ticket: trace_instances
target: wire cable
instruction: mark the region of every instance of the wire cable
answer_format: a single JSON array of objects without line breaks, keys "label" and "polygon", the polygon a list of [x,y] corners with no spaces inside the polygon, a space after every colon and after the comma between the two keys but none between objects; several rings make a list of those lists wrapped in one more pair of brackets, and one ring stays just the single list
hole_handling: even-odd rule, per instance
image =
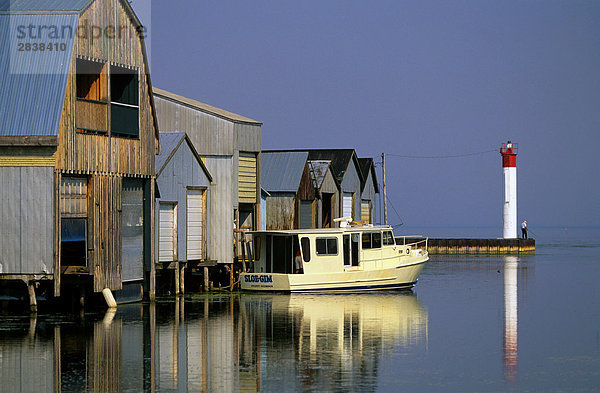
[{"label": "wire cable", "polygon": [[454,155],[443,155],[425,156],[403,155],[388,153],[384,153],[388,156],[401,158],[418,159],[441,159],[456,158],[469,157],[474,156],[481,155],[493,152],[498,152],[498,149],[488,150],[479,152],[469,153]]}]

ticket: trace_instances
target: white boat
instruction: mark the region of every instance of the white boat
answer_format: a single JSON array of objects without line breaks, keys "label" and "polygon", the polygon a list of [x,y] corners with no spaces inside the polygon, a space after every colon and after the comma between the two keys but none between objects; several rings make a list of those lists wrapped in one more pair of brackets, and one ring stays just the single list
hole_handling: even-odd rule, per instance
[{"label": "white boat", "polygon": [[252,272],[240,273],[241,290],[262,291],[308,292],[323,291],[355,291],[389,289],[410,289],[416,284],[424,263],[428,260],[427,237],[415,243],[406,244],[406,237],[398,245],[390,226],[343,226],[339,228],[320,229],[276,230],[252,232],[255,245],[255,260]]}]

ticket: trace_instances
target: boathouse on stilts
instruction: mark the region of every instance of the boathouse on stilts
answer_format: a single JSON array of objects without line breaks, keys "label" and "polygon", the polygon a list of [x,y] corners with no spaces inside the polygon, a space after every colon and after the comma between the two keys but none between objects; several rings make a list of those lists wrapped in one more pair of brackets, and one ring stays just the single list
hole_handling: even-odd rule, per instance
[{"label": "boathouse on stilts", "polygon": [[[82,302],[89,296],[108,287],[119,301],[140,300],[143,291],[154,297],[154,231],[155,155],[159,152],[158,129],[155,115],[142,26],[126,0],[59,0],[51,2],[11,2],[11,9],[0,11],[1,46],[0,93],[2,105],[0,110],[0,290],[10,294],[28,293],[32,308],[36,302],[36,294]],[[18,26],[45,26],[33,32]],[[33,43],[38,43],[37,50],[19,51],[20,47],[32,49]],[[45,51],[40,50],[40,42],[45,42]]]},{"label": "boathouse on stilts", "polygon": [[[156,159],[156,173],[159,197],[157,201],[155,222],[156,228],[155,242],[156,246],[157,280],[167,288],[165,291],[178,295],[184,293],[186,271],[197,269],[199,264],[206,262],[210,217],[208,209],[210,205],[210,185],[212,178],[193,145],[185,133],[179,132],[166,133],[160,132],[161,153]],[[197,287],[197,283],[192,282],[193,287]]]},{"label": "boathouse on stilts", "polygon": [[213,178],[210,188],[210,199],[207,205],[210,223],[207,230],[207,259],[199,264],[202,269],[204,288],[208,289],[214,277],[209,277],[209,270],[217,272],[227,270],[229,282],[226,286],[234,286],[233,277],[234,261],[246,261],[252,258],[252,235],[245,232],[257,229],[260,224],[260,201],[261,195],[260,176],[261,129],[262,123],[186,97],[156,88],[153,91],[160,130],[171,132],[185,132]]}]

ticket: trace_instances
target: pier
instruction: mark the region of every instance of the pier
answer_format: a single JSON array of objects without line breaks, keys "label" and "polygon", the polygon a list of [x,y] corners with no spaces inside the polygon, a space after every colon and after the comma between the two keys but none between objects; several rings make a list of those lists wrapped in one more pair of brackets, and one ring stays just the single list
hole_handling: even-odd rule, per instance
[{"label": "pier", "polygon": [[[500,255],[535,254],[535,239],[505,239],[501,238],[493,239],[445,238],[430,238],[428,241],[428,251],[430,255]],[[401,244],[405,241],[409,243],[420,240],[418,238],[396,238],[397,244]]]}]

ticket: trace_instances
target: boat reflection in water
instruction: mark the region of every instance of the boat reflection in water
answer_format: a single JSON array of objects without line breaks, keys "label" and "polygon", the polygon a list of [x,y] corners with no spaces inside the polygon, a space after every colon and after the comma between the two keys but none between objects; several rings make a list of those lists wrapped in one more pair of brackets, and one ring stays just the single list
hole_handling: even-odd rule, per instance
[{"label": "boat reflection in water", "polygon": [[85,314],[80,317],[51,315],[0,317],[0,392],[63,391],[115,392],[120,391],[224,391],[301,390],[307,386],[314,390],[358,390],[361,386],[370,391],[377,385],[378,366],[386,354],[427,343],[427,315],[414,293],[367,293],[356,295],[255,295],[237,294],[198,296],[158,302],[148,306],[135,305],[121,306],[115,311],[101,315]]}]

